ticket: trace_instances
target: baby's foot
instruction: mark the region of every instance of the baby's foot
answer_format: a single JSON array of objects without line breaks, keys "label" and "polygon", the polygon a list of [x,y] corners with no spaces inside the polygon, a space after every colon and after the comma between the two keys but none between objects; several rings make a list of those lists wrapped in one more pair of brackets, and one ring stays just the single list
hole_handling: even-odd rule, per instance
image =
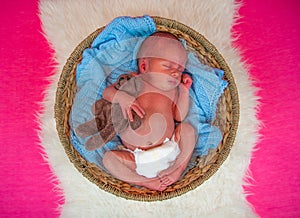
[{"label": "baby's foot", "polygon": [[172,170],[170,169],[165,170],[161,172],[160,172],[158,176],[165,185],[168,186],[176,182],[180,177],[182,173],[182,171],[180,167],[174,170],[173,168]]},{"label": "baby's foot", "polygon": [[170,175],[166,176],[165,176],[161,178],[161,182],[167,186],[171,185],[177,181],[179,179],[177,177]]},{"label": "baby's foot", "polygon": [[146,182],[143,182],[142,185],[143,186],[152,190],[162,191],[166,189],[167,188],[167,184],[166,186],[159,178],[155,178],[153,179],[152,179]]},{"label": "baby's foot", "polygon": [[174,165],[166,169],[161,171],[158,173],[158,177],[161,178],[171,175],[176,169],[174,166]]}]

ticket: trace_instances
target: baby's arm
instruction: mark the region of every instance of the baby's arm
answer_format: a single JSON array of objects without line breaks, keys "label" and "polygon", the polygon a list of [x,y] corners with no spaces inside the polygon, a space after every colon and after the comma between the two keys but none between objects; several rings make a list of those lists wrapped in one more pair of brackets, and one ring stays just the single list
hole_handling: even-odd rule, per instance
[{"label": "baby's arm", "polygon": [[181,83],[179,85],[179,94],[175,107],[174,119],[179,122],[183,121],[187,114],[189,109],[189,90],[192,84],[192,79],[189,75],[185,74],[183,74]]},{"label": "baby's arm", "polygon": [[112,85],[107,87],[103,92],[103,98],[108,101],[112,103],[119,103],[120,107],[121,107],[124,118],[128,118],[130,121],[134,121],[133,120],[132,110],[136,112],[139,117],[143,118],[143,117],[145,113],[143,109],[136,100],[136,98],[130,95],[125,92],[118,90],[115,88],[115,84]]}]

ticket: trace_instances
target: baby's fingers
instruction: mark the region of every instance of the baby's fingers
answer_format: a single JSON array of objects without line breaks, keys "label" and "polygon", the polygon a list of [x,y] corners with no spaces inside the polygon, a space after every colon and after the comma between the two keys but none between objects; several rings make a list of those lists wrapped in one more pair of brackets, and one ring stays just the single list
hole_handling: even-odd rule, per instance
[{"label": "baby's fingers", "polygon": [[128,108],[127,109],[127,116],[130,122],[134,121],[133,120],[133,117],[131,109],[131,107],[130,107]]},{"label": "baby's fingers", "polygon": [[193,81],[192,80],[192,79],[189,75],[185,74],[183,75],[182,76],[182,82],[186,88],[190,88],[190,86],[191,86]]},{"label": "baby's fingers", "polygon": [[135,111],[137,115],[141,118],[143,118],[145,114],[145,112],[141,106],[137,104],[133,104],[131,107],[133,111]]},{"label": "baby's fingers", "polygon": [[132,122],[133,120],[133,116],[132,111],[135,111],[137,115],[141,118],[143,118],[145,113],[143,109],[138,105],[136,104],[132,104],[131,106],[127,108],[126,113],[126,117],[124,118],[128,117],[129,121]]}]

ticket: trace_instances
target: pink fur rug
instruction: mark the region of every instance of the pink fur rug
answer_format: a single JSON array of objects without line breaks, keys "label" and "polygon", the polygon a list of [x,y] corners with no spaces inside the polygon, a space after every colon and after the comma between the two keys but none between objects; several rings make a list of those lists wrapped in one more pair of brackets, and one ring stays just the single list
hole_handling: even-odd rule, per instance
[{"label": "pink fur rug", "polygon": [[253,180],[252,185],[245,188],[245,192],[252,193],[248,196],[248,200],[254,207],[256,212],[262,217],[300,217],[300,172],[299,168],[300,164],[300,115],[299,111],[300,105],[300,91],[299,86],[300,80],[300,76],[299,72],[300,68],[300,43],[299,39],[300,31],[300,21],[298,17],[299,2],[291,0],[285,1],[245,1],[240,10],[240,15],[243,17],[233,30],[238,33],[239,36],[235,44],[241,49],[243,58],[249,63],[249,71],[255,81],[255,85],[259,88],[258,94],[260,97],[260,106],[258,114],[258,118],[262,121],[262,127],[260,131],[261,139],[257,145],[251,161],[250,168]]}]

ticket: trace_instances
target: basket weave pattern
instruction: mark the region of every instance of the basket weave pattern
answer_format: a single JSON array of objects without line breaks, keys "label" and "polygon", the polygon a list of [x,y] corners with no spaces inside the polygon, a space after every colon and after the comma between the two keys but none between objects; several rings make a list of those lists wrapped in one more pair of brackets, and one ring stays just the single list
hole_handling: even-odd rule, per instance
[{"label": "basket weave pattern", "polygon": [[196,159],[195,167],[191,169],[178,181],[162,192],[150,190],[143,187],[138,187],[119,180],[104,172],[97,166],[85,160],[75,149],[70,141],[70,135],[69,116],[72,106],[74,97],[76,93],[76,83],[75,79],[76,73],[76,66],[81,60],[83,50],[89,47],[98,34],[102,31],[104,27],[100,28],[90,35],[78,45],[68,59],[63,69],[59,82],[56,95],[55,110],[55,114],[57,130],[62,144],[70,160],[82,175],[83,175],[102,189],[121,197],[128,199],[144,201],[152,201],[168,199],[185,193],[195,188],[211,177],[218,169],[227,157],[233,144],[238,125],[239,115],[239,108],[238,95],[233,76],[225,61],[213,45],[209,42],[201,35],[190,28],[173,20],[157,17],[153,17],[158,30],[171,32],[178,37],[185,39],[190,50],[194,52],[201,62],[210,66],[221,69],[225,72],[225,78],[229,84],[225,90],[219,101],[214,125],[218,126],[223,134],[223,138],[217,149],[210,151],[207,156]]}]

